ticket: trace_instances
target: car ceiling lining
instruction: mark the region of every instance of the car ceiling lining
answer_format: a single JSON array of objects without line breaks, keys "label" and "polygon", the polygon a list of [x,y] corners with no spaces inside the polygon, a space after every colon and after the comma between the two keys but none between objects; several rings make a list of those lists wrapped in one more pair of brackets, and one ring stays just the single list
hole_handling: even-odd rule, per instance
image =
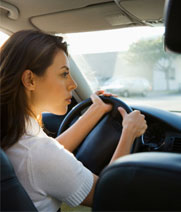
[{"label": "car ceiling lining", "polygon": [[[20,13],[19,17],[16,21],[8,18],[6,13],[0,13],[1,19],[0,27],[14,32],[21,29],[36,28],[53,33],[65,33],[87,31],[101,30],[118,28],[136,25],[136,26],[145,25],[152,25],[156,23],[161,23],[162,21],[164,4],[165,0],[115,0],[78,0],[74,1],[68,0],[53,0],[49,1],[39,0],[40,1],[34,0],[29,1],[25,0],[6,0],[9,4],[13,5],[18,9]],[[150,11],[154,11],[154,14],[150,12]],[[33,6],[37,4],[37,7]],[[57,19],[59,21],[57,24]]]}]

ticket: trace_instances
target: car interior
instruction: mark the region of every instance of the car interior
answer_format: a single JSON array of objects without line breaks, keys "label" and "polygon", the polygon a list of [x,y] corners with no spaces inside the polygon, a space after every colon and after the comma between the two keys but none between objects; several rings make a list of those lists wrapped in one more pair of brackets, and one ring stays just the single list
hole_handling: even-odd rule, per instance
[{"label": "car interior", "polygon": [[[164,85],[162,76],[168,72],[154,71],[153,81],[149,81],[152,89],[146,97],[129,94],[129,96],[107,97],[101,96],[102,100],[113,105],[112,111],[104,116],[82,142],[74,153],[76,157],[80,161],[95,174],[100,175],[95,191],[93,205],[90,211],[181,211],[180,197],[181,193],[181,81],[181,71],[172,67],[161,58],[156,67],[161,64],[172,68],[173,72],[169,72],[170,79]],[[113,30],[117,33],[121,29],[133,28],[137,29],[147,27],[154,29],[159,26],[165,27],[162,38],[164,54],[171,54],[173,60],[181,66],[181,34],[180,22],[181,16],[180,10],[181,6],[181,1],[177,0],[80,0],[73,1],[67,0],[33,0],[29,1],[23,0],[2,0],[0,4],[0,30],[8,35],[23,29],[36,29],[55,34],[60,34],[71,41],[69,37],[77,33],[89,33],[103,31],[101,35],[105,45],[109,43],[114,45],[114,40],[104,40],[104,36],[105,30]],[[107,72],[95,62],[101,58],[101,53],[90,54],[86,53],[80,57],[70,51],[70,65],[73,77],[79,86],[73,93],[73,99],[66,115],[61,116],[45,112],[42,115],[45,133],[54,138],[70,127],[85,111],[91,104],[90,94],[97,89],[106,85],[106,81],[112,80],[112,69]],[[0,148],[1,170],[1,211],[37,211],[27,193],[17,178],[12,165],[4,151]],[[116,147],[122,130],[122,119],[117,109],[120,105],[129,113],[134,110],[140,110],[145,116],[148,127],[145,133],[140,137],[136,139],[129,155],[120,158],[111,165],[107,166]],[[101,65],[111,63],[115,58],[119,59],[121,54],[109,51],[104,60],[101,60]],[[132,55],[137,60],[144,55],[143,48],[137,58],[133,53],[128,55],[130,59]],[[82,40],[80,39],[79,50],[85,51]],[[100,73],[93,75],[96,71],[95,64],[103,75],[102,79]],[[115,74],[114,78],[120,76],[126,76],[123,70],[119,70],[122,75]],[[162,103],[160,94],[167,100]],[[92,66],[86,61],[94,61]],[[163,103],[164,108],[156,106]],[[156,95],[157,101],[153,98],[153,94]],[[147,105],[143,104],[146,98]],[[127,57],[122,56],[121,61]],[[132,33],[135,38],[137,33]],[[124,38],[119,37],[120,42]],[[147,63],[144,68],[148,67]],[[153,101],[154,105],[149,102]]]}]

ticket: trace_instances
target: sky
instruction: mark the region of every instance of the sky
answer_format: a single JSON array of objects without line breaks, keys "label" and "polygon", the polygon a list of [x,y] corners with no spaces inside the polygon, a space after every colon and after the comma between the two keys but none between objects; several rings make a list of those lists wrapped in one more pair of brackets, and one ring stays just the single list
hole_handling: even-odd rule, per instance
[{"label": "sky", "polygon": [[67,34],[65,38],[70,45],[69,50],[72,54],[81,54],[101,52],[126,51],[128,50],[130,44],[140,39],[162,35],[164,34],[164,27],[133,27],[135,28],[131,28],[111,30],[95,32],[77,33]]}]

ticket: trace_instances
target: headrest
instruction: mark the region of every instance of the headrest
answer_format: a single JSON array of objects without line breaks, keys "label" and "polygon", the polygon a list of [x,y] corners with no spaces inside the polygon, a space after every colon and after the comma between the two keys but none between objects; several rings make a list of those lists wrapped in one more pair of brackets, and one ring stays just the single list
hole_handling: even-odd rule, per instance
[{"label": "headrest", "polygon": [[100,175],[95,191],[93,205],[93,211],[181,211],[180,196],[181,198],[181,155],[174,153],[148,152],[150,153],[137,153],[122,157],[115,162],[111,165],[104,169]]},{"label": "headrest", "polygon": [[169,50],[174,52],[177,53],[181,53],[181,14],[181,0],[167,0],[165,6],[165,41],[164,39],[165,50]]}]

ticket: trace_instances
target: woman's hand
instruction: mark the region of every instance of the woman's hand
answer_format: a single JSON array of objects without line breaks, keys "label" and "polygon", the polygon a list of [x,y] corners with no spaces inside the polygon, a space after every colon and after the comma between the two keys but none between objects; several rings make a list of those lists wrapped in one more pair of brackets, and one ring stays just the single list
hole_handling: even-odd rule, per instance
[{"label": "woman's hand", "polygon": [[130,135],[130,136],[132,135],[134,139],[137,137],[141,136],[146,130],[147,128],[146,120],[144,115],[139,112],[141,111],[136,110],[128,114],[123,108],[119,107],[118,109],[121,114],[123,118],[123,123],[122,121],[123,129],[124,130],[126,130]]},{"label": "woman's hand", "polygon": [[123,120],[122,122],[123,128],[121,136],[118,144],[110,162],[111,163],[115,160],[125,155],[129,154],[132,146],[135,139],[143,134],[147,128],[147,126],[144,115],[141,114],[140,111],[136,110],[128,114],[122,107],[118,107],[118,110],[122,116]]},{"label": "woman's hand", "polygon": [[110,104],[104,103],[101,99],[100,97],[99,99],[99,95],[108,96],[112,96],[116,97],[116,95],[108,93],[106,93],[102,90],[98,90],[100,91],[96,91],[93,95],[92,93],[91,98],[93,103],[93,107],[94,106],[98,107],[99,110],[103,111],[103,113],[106,113],[112,110],[112,105]]},{"label": "woman's hand", "polygon": [[112,106],[113,105],[104,103],[98,95],[110,96],[114,96],[112,94],[104,93],[104,91],[97,91],[97,92],[91,95],[91,98],[93,103],[79,119],[70,127],[56,138],[62,145],[71,152],[73,152],[80,144],[92,129],[95,126],[105,113],[109,112],[112,108]]},{"label": "woman's hand", "polygon": [[[147,125],[145,120],[145,116],[144,115],[139,112],[141,111],[136,110],[128,114],[122,107],[119,107],[118,109],[121,114],[123,118],[123,123],[122,121],[123,129],[123,130],[130,134],[130,135],[133,139],[131,140],[133,140],[137,137],[141,136],[146,130],[147,129]],[[110,104],[104,103],[99,96],[99,95],[108,96],[112,96],[116,97],[117,96],[109,93],[106,93],[102,90],[100,90],[91,95],[92,103],[93,101],[93,106],[97,107],[97,110],[102,111],[100,112],[106,113],[112,110],[112,105]]]}]

